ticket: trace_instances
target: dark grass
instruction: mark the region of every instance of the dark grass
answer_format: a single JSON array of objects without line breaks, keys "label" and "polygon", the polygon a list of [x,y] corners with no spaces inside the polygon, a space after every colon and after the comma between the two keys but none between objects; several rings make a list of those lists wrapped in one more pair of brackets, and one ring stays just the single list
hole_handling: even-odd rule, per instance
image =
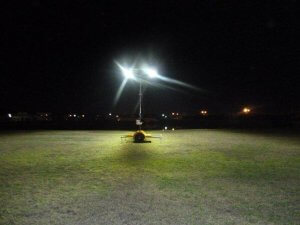
[{"label": "dark grass", "polygon": [[163,141],[155,140],[149,144],[121,143],[120,136],[127,132],[107,131],[49,131],[0,133],[0,224],[299,224],[300,148],[300,134],[282,131],[270,132],[215,130],[180,130],[182,131],[154,132],[163,134]]}]

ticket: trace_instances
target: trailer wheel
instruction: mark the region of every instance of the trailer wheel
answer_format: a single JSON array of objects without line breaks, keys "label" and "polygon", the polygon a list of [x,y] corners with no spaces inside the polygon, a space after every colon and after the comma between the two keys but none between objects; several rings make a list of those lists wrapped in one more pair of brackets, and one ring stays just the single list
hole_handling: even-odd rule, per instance
[{"label": "trailer wheel", "polygon": [[141,132],[136,132],[134,135],[134,142],[139,143],[140,143],[144,142],[145,138],[145,135]]}]

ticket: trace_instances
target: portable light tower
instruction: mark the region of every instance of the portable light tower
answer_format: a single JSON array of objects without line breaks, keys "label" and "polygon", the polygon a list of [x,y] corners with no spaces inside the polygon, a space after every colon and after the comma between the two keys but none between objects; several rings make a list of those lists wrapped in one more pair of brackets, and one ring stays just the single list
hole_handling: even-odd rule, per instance
[{"label": "portable light tower", "polygon": [[[146,141],[146,138],[153,138],[152,134],[147,134],[146,132],[142,130],[142,123],[143,125],[142,118],[142,94],[143,96],[142,89],[142,80],[140,76],[145,75],[152,79],[158,77],[158,74],[156,70],[152,68],[144,68],[140,69],[132,68],[125,68],[118,64],[120,68],[125,79],[133,79],[139,81],[139,116],[137,120],[136,121],[136,125],[138,126],[138,130],[132,134],[130,134],[123,137],[132,137],[135,143],[142,143],[149,142],[151,141]],[[142,74],[137,74],[137,72],[142,72]]]},{"label": "portable light tower", "polygon": [[[150,134],[146,134],[142,129],[142,94],[143,96],[142,89],[142,83],[144,79],[141,78],[146,75],[149,78],[156,78],[164,82],[191,89],[195,91],[204,91],[204,90],[195,86],[176,79],[166,77],[159,74],[155,68],[144,66],[141,68],[129,67],[125,67],[120,64],[115,60],[116,65],[120,68],[125,79],[123,81],[117,93],[115,100],[118,100],[122,92],[125,85],[126,85],[127,81],[131,79],[139,82],[139,116],[136,122],[137,127],[138,125],[138,130],[134,134],[126,135],[121,138],[126,138],[133,137],[134,142],[138,143],[151,142],[144,140],[148,137],[155,138],[163,138],[161,137],[155,137]],[[167,115],[162,114],[163,118],[167,118]],[[169,87],[169,86],[162,85],[162,87]],[[175,88],[170,87],[171,89],[178,90]],[[206,110],[203,114],[207,114]]]}]

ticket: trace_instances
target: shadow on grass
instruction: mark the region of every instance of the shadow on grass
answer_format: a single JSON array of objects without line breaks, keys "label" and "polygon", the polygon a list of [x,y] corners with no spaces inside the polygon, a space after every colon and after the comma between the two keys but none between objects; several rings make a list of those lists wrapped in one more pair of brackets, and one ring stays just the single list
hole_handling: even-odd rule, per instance
[{"label": "shadow on grass", "polygon": [[153,153],[151,150],[151,146],[148,144],[135,144],[131,143],[129,144],[123,145],[117,157],[122,162],[129,165],[140,165],[145,163],[151,158]]}]

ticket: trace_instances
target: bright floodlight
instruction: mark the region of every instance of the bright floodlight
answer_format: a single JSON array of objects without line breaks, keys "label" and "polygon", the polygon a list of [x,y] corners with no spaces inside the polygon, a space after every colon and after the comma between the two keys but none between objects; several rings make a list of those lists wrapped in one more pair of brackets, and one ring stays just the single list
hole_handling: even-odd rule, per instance
[{"label": "bright floodlight", "polygon": [[124,67],[117,62],[116,63],[118,67],[119,67],[122,72],[123,76],[127,79],[134,79],[134,73],[132,68],[128,68]]},{"label": "bright floodlight", "polygon": [[159,77],[158,76],[158,74],[156,70],[152,68],[146,68],[144,69],[143,69],[146,74],[151,78]]},{"label": "bright floodlight", "polygon": [[132,69],[128,68],[124,68],[122,67],[121,69],[124,76],[129,79],[133,79],[134,78],[134,74]]}]

